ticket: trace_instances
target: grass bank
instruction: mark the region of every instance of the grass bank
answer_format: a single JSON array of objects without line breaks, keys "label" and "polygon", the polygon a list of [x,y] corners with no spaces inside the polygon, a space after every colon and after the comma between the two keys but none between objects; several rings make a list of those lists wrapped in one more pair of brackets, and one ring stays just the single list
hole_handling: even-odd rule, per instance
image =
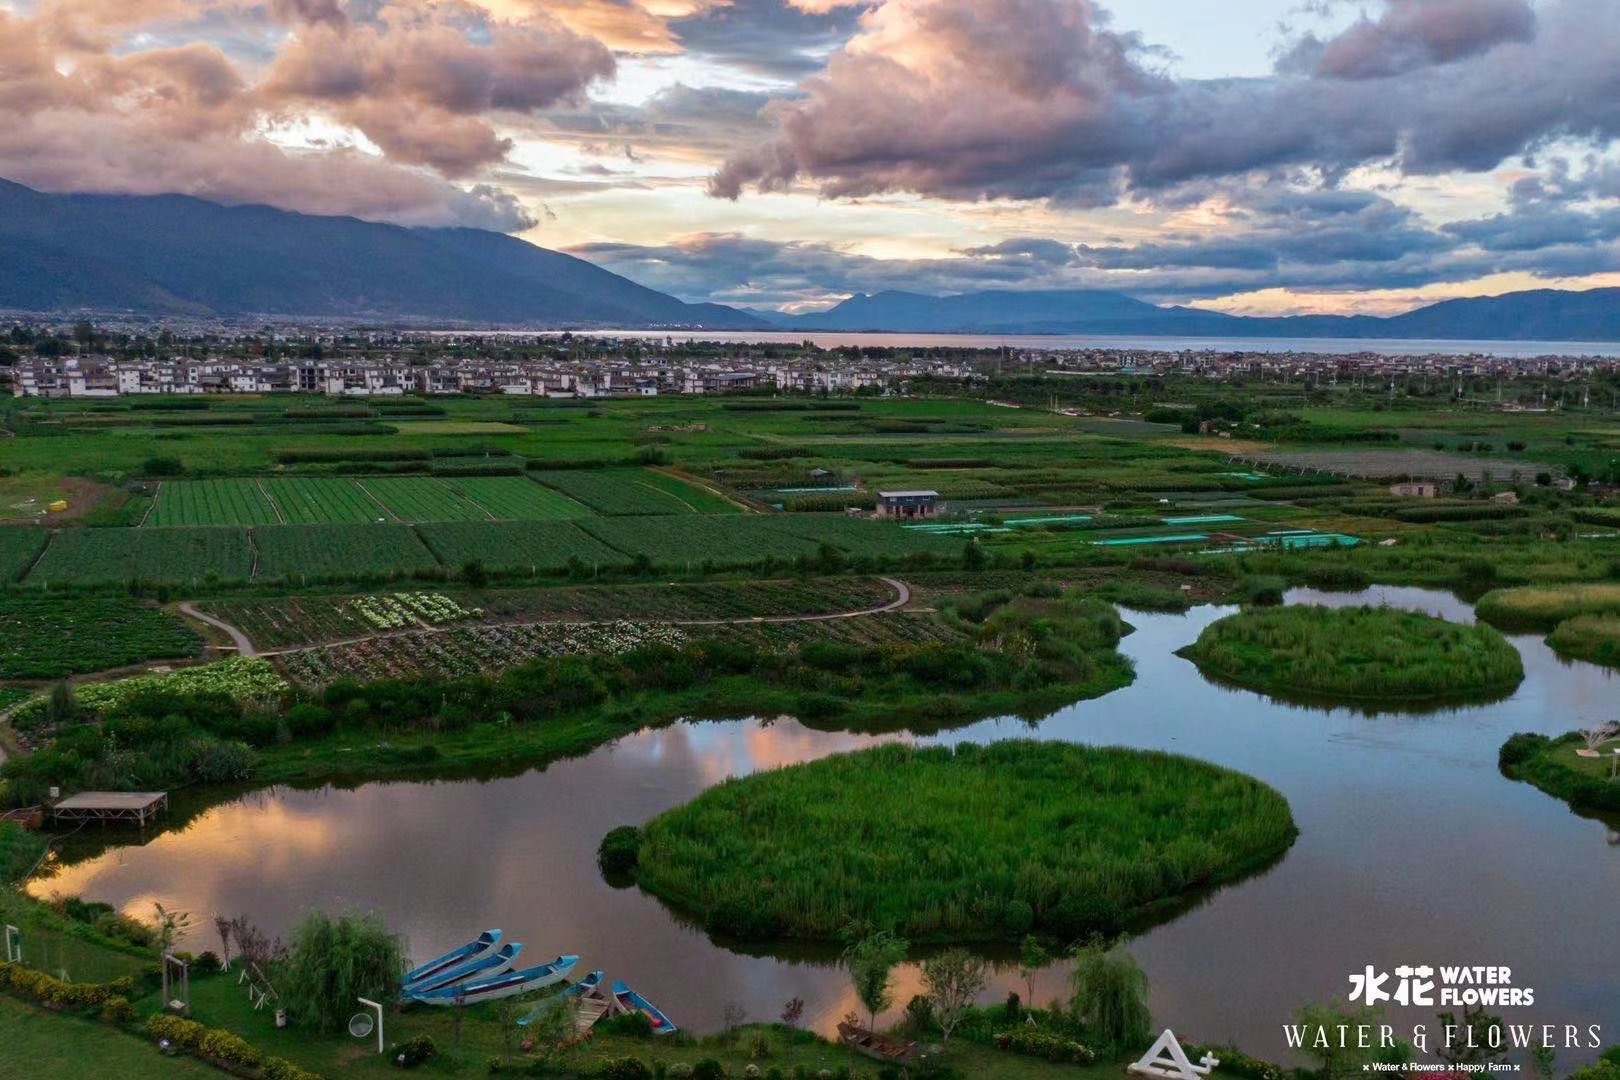
[{"label": "grass bank", "polygon": [[834,939],[854,920],[890,928],[917,942],[1014,940],[1032,931],[1066,941],[1151,920],[1209,888],[1228,883],[1269,864],[1289,847],[1297,833],[1286,802],[1276,791],[1246,776],[1183,757],[1119,749],[1018,741],[951,749],[887,746],[728,781],[648,823],[634,839],[634,879],[677,909],[701,918],[711,932],[748,939]]},{"label": "grass bank", "polygon": [[1620,615],[1620,583],[1589,583],[1581,584],[1527,586],[1494,590],[1481,597],[1476,606],[1478,617],[1501,629],[1512,632],[1550,631],[1566,620],[1583,615]]},{"label": "grass bank", "polygon": [[1613,756],[1605,746],[1600,757],[1583,757],[1577,752],[1586,745],[1580,733],[1570,733],[1555,739],[1535,733],[1518,733],[1509,738],[1499,750],[1499,766],[1505,776],[1531,784],[1546,793],[1564,801],[1577,813],[1605,816],[1620,815],[1620,780],[1615,779]]},{"label": "grass bank", "polygon": [[1524,679],[1523,664],[1516,650],[1495,630],[1486,625],[1464,626],[1427,615],[1385,608],[1294,606],[1243,611],[1209,625],[1194,644],[1179,651],[1207,673],[1232,683],[1285,698],[1299,697],[1374,703],[1431,702],[1489,697],[1510,692]]},{"label": "grass bank", "polygon": [[498,674],[436,679],[406,678],[336,682],[308,691],[287,685],[263,661],[235,660],[170,675],[85,688],[78,702],[36,705],[13,718],[43,749],[0,765],[5,800],[16,805],[35,801],[48,789],[170,790],[192,784],[254,784],[528,765],[582,752],[645,726],[679,718],[787,714],[823,728],[930,732],[989,714],[1037,714],[1129,684],[1133,669],[1115,647],[1126,629],[1111,606],[1081,597],[1059,594],[978,599],[969,617],[955,616],[945,639],[844,641],[810,638],[790,643],[733,632],[670,644],[639,644],[617,652],[547,656]]}]

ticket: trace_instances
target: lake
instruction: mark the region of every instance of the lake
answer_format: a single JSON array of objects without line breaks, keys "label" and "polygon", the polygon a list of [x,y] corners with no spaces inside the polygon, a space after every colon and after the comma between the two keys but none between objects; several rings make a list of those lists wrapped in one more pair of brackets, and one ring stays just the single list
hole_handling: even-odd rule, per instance
[{"label": "lake", "polygon": [[[1212,684],[1174,651],[1231,608],[1203,607],[1184,615],[1127,613],[1136,629],[1121,645],[1138,667],[1132,686],[1061,710],[1033,726],[1011,718],[978,722],[937,737],[943,741],[1030,737],[1162,749],[1230,765],[1274,785],[1290,799],[1301,837],[1279,864],[1135,939],[1130,946],[1152,979],[1154,1020],[1202,1041],[1235,1040],[1254,1055],[1285,1058],[1282,1026],[1301,1005],[1347,994],[1350,973],[1428,963],[1506,965],[1535,995],[1534,1007],[1504,1010],[1509,1023],[1604,1024],[1610,1045],[1620,1027],[1620,834],[1496,770],[1497,747],[1515,730],[1557,733],[1613,713],[1620,676],[1592,665],[1563,663],[1535,637],[1515,637],[1528,677],[1510,699],[1418,715],[1307,708]],[[805,998],[807,1022],[826,1032],[855,1004],[843,975],[824,955],[748,956],[720,947],[640,891],[609,888],[594,865],[597,842],[614,825],[638,823],[727,777],[870,745],[882,738],[813,731],[789,719],[681,723],[633,735],[581,757],[505,779],[365,784],[354,789],[265,790],[212,807],[182,828],[86,858],[69,847],[58,876],[32,884],[35,893],[72,892],[149,917],[153,901],[192,912],[201,927],[216,913],[247,913],[270,931],[283,931],[310,907],[376,909],[405,934],[420,960],[498,925],[540,960],[565,951],[632,983],[689,1029],[717,1030],[727,1005],[736,1002],[754,1019],[773,1020],[789,997]],[[1446,593],[1377,587],[1357,596],[1291,592],[1290,602],[1385,602],[1471,622],[1471,607]],[[1015,966],[1003,966],[986,1001],[1023,987]],[[1037,999],[1063,992],[1064,971],[1054,968],[1037,979]],[[1397,1025],[1435,1021],[1430,1010],[1390,1014]],[[218,949],[211,930],[197,929],[184,946]],[[916,973],[907,969],[896,992],[902,1004],[917,990]],[[1591,1051],[1567,1051],[1561,1065],[1591,1058]]]},{"label": "lake", "polygon": [[[986,348],[1007,347],[1023,350],[1077,350],[1100,349],[1172,352],[1192,351],[1280,353],[1477,356],[1484,355],[1518,358],[1549,356],[1588,357],[1620,357],[1620,342],[1597,342],[1328,338],[1228,338],[1090,334],[1008,334],[1004,335],[889,332],[781,331],[716,331],[620,329],[577,331],[578,336],[759,344],[797,344],[807,340],[821,348],[854,347],[921,348]],[[437,332],[444,336],[526,337],[553,336],[562,331],[467,330]]]}]

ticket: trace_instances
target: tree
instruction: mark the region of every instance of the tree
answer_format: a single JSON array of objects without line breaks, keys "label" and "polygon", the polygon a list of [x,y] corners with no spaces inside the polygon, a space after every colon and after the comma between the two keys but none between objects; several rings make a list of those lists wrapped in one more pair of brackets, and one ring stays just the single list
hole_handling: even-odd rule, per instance
[{"label": "tree", "polygon": [[160,955],[170,952],[173,946],[180,938],[184,937],[190,926],[190,914],[182,911],[166,909],[161,903],[154,903],[154,924],[156,932],[156,939]]},{"label": "tree", "polygon": [[222,946],[221,959],[221,969],[227,972],[230,968],[231,955],[230,946],[232,926],[232,920],[222,915],[216,914],[213,919],[213,924],[219,937]]},{"label": "tree", "polygon": [[407,968],[403,940],[388,929],[377,915],[346,913],[334,918],[322,912],[312,912],[293,930],[290,951],[280,973],[280,985],[292,1021],[324,1032],[338,1029],[352,1013],[359,996],[386,1003],[397,997],[400,979]]},{"label": "tree", "polygon": [[986,962],[962,949],[951,949],[925,961],[922,966],[922,977],[935,1017],[943,1033],[943,1041],[948,1043],[953,1030],[962,1019],[975,998],[983,991],[987,980]]},{"label": "tree", "polygon": [[848,972],[858,1000],[869,1010],[869,1027],[875,1026],[875,1015],[892,1005],[892,969],[904,959],[908,946],[907,942],[888,931],[876,931],[856,938],[847,946],[841,961]]},{"label": "tree", "polygon": [[987,563],[987,557],[982,546],[975,537],[967,541],[964,547],[962,561],[965,570],[976,572],[984,569]]},{"label": "tree", "polygon": [[1097,1042],[1127,1052],[1151,1039],[1151,1014],[1147,1004],[1149,985],[1147,977],[1131,954],[1121,944],[1106,948],[1100,944],[1079,947],[1075,954],[1075,964],[1071,977],[1073,992],[1071,1003],[1075,1016],[1092,1034]]},{"label": "tree", "polygon": [[1375,1050],[1358,1046],[1356,1039],[1341,1039],[1341,1031],[1357,1031],[1360,1025],[1376,1023],[1382,1015],[1380,1009],[1352,1007],[1336,1001],[1305,1006],[1298,1012],[1296,1019],[1301,1030],[1301,1050],[1321,1063],[1320,1080],[1328,1080],[1360,1073],[1363,1066],[1375,1058]]},{"label": "tree", "polygon": [[1050,965],[1053,959],[1052,955],[1041,943],[1035,935],[1029,934],[1022,939],[1020,951],[1020,975],[1026,982],[1026,1001],[1031,1008],[1035,1006],[1035,998],[1033,987],[1033,979],[1036,973]]}]

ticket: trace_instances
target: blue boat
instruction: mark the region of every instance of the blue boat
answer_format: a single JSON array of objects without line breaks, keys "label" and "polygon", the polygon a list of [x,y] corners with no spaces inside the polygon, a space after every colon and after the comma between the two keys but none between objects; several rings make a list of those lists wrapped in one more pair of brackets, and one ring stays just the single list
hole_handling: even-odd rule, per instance
[{"label": "blue boat", "polygon": [[494,977],[511,969],[523,948],[522,943],[507,943],[496,950],[430,977],[408,985],[404,989],[404,994],[413,995],[449,987],[475,979],[482,980]]},{"label": "blue boat", "polygon": [[[600,985],[604,976],[603,971],[593,971],[583,979],[565,989],[559,997],[563,999],[574,997],[589,997]],[[528,1013],[516,1021],[517,1025],[526,1027],[532,1023],[559,999],[547,997],[540,1002]]]},{"label": "blue boat", "polygon": [[402,987],[407,987],[494,950],[503,934],[499,928],[485,931],[472,941],[437,958],[407,973],[402,979]]},{"label": "blue boat", "polygon": [[472,1005],[516,995],[552,985],[563,980],[577,963],[579,956],[563,955],[548,963],[487,978],[477,979],[422,993],[414,993],[409,995],[415,1000],[432,1005]]},{"label": "blue boat", "polygon": [[625,1012],[641,1012],[650,1021],[654,1035],[665,1035],[674,1033],[677,1028],[662,1011],[622,981],[612,982],[612,994],[619,1005]]}]

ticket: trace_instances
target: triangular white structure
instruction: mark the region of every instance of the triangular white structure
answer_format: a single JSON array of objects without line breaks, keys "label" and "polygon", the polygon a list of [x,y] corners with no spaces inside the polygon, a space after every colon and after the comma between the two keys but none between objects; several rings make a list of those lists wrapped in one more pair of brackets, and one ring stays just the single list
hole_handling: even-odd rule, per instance
[{"label": "triangular white structure", "polygon": [[1128,1072],[1164,1080],[1202,1080],[1219,1064],[1219,1060],[1207,1052],[1197,1065],[1191,1062],[1171,1029],[1165,1029],[1145,1054],[1137,1061],[1128,1067]]}]

